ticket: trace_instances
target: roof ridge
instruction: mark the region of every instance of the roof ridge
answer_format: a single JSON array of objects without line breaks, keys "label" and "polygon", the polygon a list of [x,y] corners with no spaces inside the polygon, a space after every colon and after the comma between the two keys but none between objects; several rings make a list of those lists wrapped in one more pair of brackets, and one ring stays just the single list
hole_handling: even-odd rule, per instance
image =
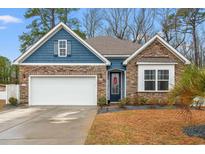
[{"label": "roof ridge", "polygon": [[130,42],[131,43],[141,45],[136,42],[134,43],[133,41],[126,39],[120,39],[116,37],[111,36],[107,36],[101,35],[102,36],[91,37],[93,38],[88,38],[84,41],[91,40],[101,38],[111,38],[119,41],[123,41]]}]

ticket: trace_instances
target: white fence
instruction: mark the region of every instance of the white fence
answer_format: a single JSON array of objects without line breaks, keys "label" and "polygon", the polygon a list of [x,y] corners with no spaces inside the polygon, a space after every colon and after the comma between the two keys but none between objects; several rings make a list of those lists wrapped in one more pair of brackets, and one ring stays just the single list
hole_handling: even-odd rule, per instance
[{"label": "white fence", "polygon": [[7,104],[10,102],[8,101],[10,97],[14,97],[17,98],[18,102],[19,100],[19,85],[13,84],[9,84],[11,85],[6,85],[6,87],[5,91],[0,91],[0,98],[1,100],[5,100],[6,101],[6,105]]}]

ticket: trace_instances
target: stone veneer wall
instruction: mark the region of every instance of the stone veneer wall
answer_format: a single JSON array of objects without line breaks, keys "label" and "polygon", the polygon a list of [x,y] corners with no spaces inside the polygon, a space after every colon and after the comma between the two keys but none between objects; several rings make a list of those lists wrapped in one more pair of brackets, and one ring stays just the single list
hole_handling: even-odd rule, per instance
[{"label": "stone veneer wall", "polygon": [[60,65],[56,65],[52,66],[48,65],[49,66],[43,66],[37,65],[33,66],[25,65],[21,65],[20,68],[20,102],[23,103],[28,103],[28,83],[29,75],[97,75],[97,84],[98,90],[97,88],[98,98],[106,95],[106,66],[69,66],[63,65],[65,66]]},{"label": "stone veneer wall", "polygon": [[138,78],[138,67],[136,64],[136,62],[140,60],[141,58],[150,57],[165,57],[169,58],[178,64],[175,65],[175,82],[177,81],[184,68],[184,63],[180,60],[172,53],[157,40],[156,40],[143,51],[130,61],[129,61],[127,65],[126,78],[127,76],[126,82],[127,88],[126,86],[127,92],[127,97],[137,97],[156,98],[166,98],[168,93],[166,92],[139,92],[137,91],[138,83],[137,84]]}]

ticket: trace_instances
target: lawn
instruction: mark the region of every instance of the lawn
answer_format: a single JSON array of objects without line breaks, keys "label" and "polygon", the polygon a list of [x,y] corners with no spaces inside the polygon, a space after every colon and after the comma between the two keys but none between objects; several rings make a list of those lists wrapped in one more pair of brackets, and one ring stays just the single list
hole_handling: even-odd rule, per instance
[{"label": "lawn", "polygon": [[5,105],[5,101],[4,100],[0,100],[0,112],[2,110],[4,105]]},{"label": "lawn", "polygon": [[[205,144],[205,139],[197,137],[190,137],[183,133],[183,128],[189,124],[178,114],[180,110],[176,109],[169,109],[163,110],[151,109],[149,110],[133,110],[117,112],[101,114],[97,115],[94,121],[91,129],[89,133],[85,144]],[[192,110],[192,116],[193,114],[192,123],[197,124],[205,124],[205,111]]]}]

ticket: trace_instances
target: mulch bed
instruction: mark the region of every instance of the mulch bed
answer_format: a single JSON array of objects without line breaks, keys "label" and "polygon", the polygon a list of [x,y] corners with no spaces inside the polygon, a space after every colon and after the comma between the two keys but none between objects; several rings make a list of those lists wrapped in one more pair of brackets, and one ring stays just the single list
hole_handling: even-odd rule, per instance
[{"label": "mulch bed", "polygon": [[204,139],[205,139],[205,125],[199,125],[197,126],[192,126],[186,127],[183,129],[184,133],[185,133],[190,136],[200,137]]},{"label": "mulch bed", "polygon": [[122,108],[121,108],[117,105],[109,105],[111,106],[106,106],[102,108],[99,108],[98,110],[98,114],[106,113],[111,112],[118,112],[128,110],[138,110],[153,109],[176,109],[177,107],[173,105],[168,105],[170,106],[166,105],[162,106],[163,105],[139,105],[135,106],[131,105],[126,105]]}]

